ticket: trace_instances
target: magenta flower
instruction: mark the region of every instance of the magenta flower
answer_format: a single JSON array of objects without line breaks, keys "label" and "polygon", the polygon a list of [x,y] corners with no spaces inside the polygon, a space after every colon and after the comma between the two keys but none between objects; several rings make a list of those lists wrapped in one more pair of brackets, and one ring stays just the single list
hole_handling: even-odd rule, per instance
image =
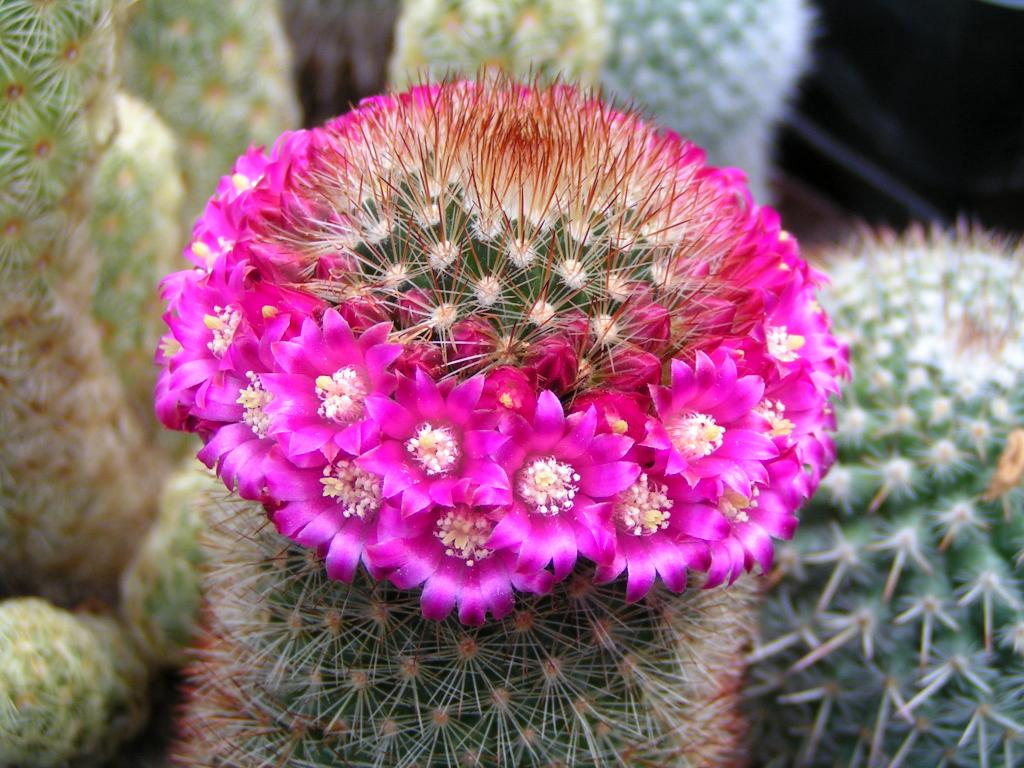
[{"label": "magenta flower", "polygon": [[390,325],[377,324],[357,336],[338,312],[332,309],[325,312],[320,325],[308,317],[303,323],[299,335],[290,340],[274,343],[272,350],[277,372],[261,376],[262,384],[271,397],[266,409],[273,422],[268,431],[279,440],[289,457],[295,458],[319,450],[330,458],[339,449],[358,456],[363,422],[368,418],[366,402],[369,397],[390,395],[396,384],[396,377],[388,369],[402,351],[402,346],[387,342]]},{"label": "magenta flower", "polygon": [[501,429],[510,437],[497,459],[512,482],[512,505],[497,526],[492,540],[495,546],[515,548],[519,551],[518,571],[531,573],[552,565],[556,581],[564,578],[572,569],[580,552],[594,560],[603,560],[612,544],[608,513],[610,500],[638,477],[641,467],[623,458],[634,442],[621,434],[597,434],[597,411],[592,409],[566,417],[559,399],[553,392],[547,390],[540,393],[532,423],[516,415],[504,422]]},{"label": "magenta flower", "polygon": [[381,511],[378,543],[368,547],[369,561],[399,588],[410,588],[423,584],[421,603],[424,615],[429,619],[443,620],[457,604],[459,618],[464,624],[481,625],[489,612],[496,620],[506,616],[514,606],[513,589],[532,592],[546,592],[552,584],[551,575],[544,571],[529,573],[516,571],[516,551],[497,547],[492,541],[495,529],[505,513],[503,509],[492,504],[492,493],[483,492],[466,477],[452,485],[447,503],[413,515],[403,515],[395,506],[387,505]]},{"label": "magenta flower", "polygon": [[[266,460],[266,479],[269,495],[279,504],[270,515],[279,532],[296,542],[317,549],[325,559],[328,574],[331,578],[350,582],[361,560],[376,575],[365,555],[366,547],[376,541],[378,518],[382,502],[380,478],[359,467],[355,461],[357,453],[337,452],[331,461],[317,453],[303,466],[296,466],[279,447],[275,449]],[[359,454],[378,440],[373,424],[362,422],[356,447]]]},{"label": "magenta flower", "polygon": [[492,458],[507,438],[494,429],[495,414],[476,409],[484,387],[484,377],[477,376],[457,385],[451,380],[440,386],[420,370],[413,379],[400,378],[394,399],[374,395],[366,398],[367,415],[381,432],[381,444],[359,458],[359,466],[383,478],[383,495],[408,516],[438,504],[452,506],[452,490],[467,480],[475,484],[474,497],[484,504],[501,504],[509,499],[508,476]]},{"label": "magenta flower", "polygon": [[648,432],[643,445],[654,449],[657,466],[666,475],[682,475],[692,486],[703,479],[749,496],[752,482],[765,482],[768,475],[763,463],[778,456],[778,450],[767,434],[765,419],[756,410],[763,397],[764,381],[755,375],[738,376],[736,363],[728,352],[716,352],[713,358],[698,351],[695,368],[677,360],[672,360],[671,387],[652,386],[651,391],[658,417],[648,421]]},{"label": "magenta flower", "polygon": [[745,570],[771,565],[773,539],[792,535],[796,511],[833,460],[830,400],[847,371],[846,355],[814,297],[824,278],[808,266],[773,211],[755,205],[738,172],[707,167],[699,147],[569,87],[537,88],[489,80],[431,86],[371,99],[320,128],[286,133],[268,150],[250,149],[221,181],[193,230],[186,269],[162,281],[168,329],[157,354],[156,410],[163,424],[202,437],[200,457],[243,497],[261,501],[281,534],[324,555],[331,578],[351,579],[359,566],[404,588],[422,584],[425,615],[440,619],[456,607],[463,622],[507,615],[516,590],[543,591],[587,557],[602,580],[624,577],[630,601],[644,596],[659,577],[670,589],[683,589],[689,571],[707,570],[709,585],[732,580]]}]

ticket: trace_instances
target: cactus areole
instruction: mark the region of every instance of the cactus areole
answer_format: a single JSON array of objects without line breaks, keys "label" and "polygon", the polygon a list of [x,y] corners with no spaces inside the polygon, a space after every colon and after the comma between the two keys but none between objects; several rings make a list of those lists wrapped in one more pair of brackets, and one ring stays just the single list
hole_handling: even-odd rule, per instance
[{"label": "cactus areole", "polygon": [[171,275],[162,284],[170,330],[161,345],[157,411],[166,426],[198,433],[206,442],[199,456],[244,498],[261,501],[281,534],[322,553],[330,577],[350,581],[361,563],[373,578],[422,589],[423,614],[439,620],[455,609],[465,624],[509,614],[517,591],[544,593],[586,557],[600,582],[626,574],[627,600],[639,600],[659,577],[672,591],[684,589],[688,571],[704,572],[712,587],[772,561],[773,538],[792,536],[799,507],[831,462],[829,397],[846,371],[845,356],[814,296],[822,278],[807,266],[773,210],[754,205],[739,173],[706,167],[702,149],[567,86],[536,88],[490,79],[426,87],[370,99],[321,128],[284,134],[269,152],[251,149],[220,184],[185,251],[194,268]]}]

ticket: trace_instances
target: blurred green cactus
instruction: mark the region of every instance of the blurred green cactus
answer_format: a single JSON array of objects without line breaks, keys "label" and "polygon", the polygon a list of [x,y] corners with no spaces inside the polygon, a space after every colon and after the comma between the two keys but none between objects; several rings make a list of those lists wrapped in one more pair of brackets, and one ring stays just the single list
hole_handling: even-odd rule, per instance
[{"label": "blurred green cactus", "polygon": [[69,613],[34,597],[0,601],[0,765],[22,768],[56,768],[67,765],[101,765],[120,743],[132,736],[143,723],[146,712],[146,670],[119,626],[109,618]]}]

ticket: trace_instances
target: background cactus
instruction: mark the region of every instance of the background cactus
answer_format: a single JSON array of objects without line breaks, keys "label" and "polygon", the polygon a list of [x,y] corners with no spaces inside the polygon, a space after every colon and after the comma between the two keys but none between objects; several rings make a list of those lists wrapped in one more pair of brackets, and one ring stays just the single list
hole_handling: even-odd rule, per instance
[{"label": "background cactus", "polygon": [[390,70],[391,81],[403,85],[417,72],[435,79],[453,73],[472,76],[479,66],[494,65],[521,77],[532,73],[550,81],[554,76],[600,85],[611,95],[633,103],[652,114],[655,122],[682,134],[707,150],[712,164],[744,168],[756,200],[767,200],[774,127],[783,114],[797,80],[808,63],[813,14],[807,0],[745,0],[726,4],[717,0],[606,0],[527,2],[459,2],[455,0],[412,0],[402,8]]},{"label": "background cactus", "polygon": [[84,596],[114,596],[117,576],[149,519],[153,483],[161,476],[161,459],[149,446],[118,375],[104,355],[98,327],[90,319],[100,261],[89,233],[88,218],[94,192],[95,166],[113,131],[115,16],[122,10],[119,3],[99,0],[68,0],[59,3],[7,2],[0,20],[0,67],[4,97],[0,165],[0,219],[4,220],[0,268],[0,433],[0,545],[5,565],[0,571],[0,591],[36,591],[68,604]]},{"label": "background cactus", "polygon": [[294,68],[297,77],[306,125],[314,125],[343,112],[363,97],[384,91],[386,83],[386,63],[391,51],[399,3],[395,0],[285,0],[283,4],[284,17],[293,52]]},{"label": "background cactus", "polygon": [[205,492],[219,482],[195,460],[191,461],[169,478],[162,491],[159,513],[133,559],[122,575],[120,612],[142,655],[158,666],[175,666],[185,661],[184,650],[195,633],[200,599],[201,532],[205,529],[204,504]]},{"label": "background cactus", "polygon": [[92,306],[108,358],[121,377],[140,422],[155,431],[157,424],[152,414],[152,393],[156,378],[152,352],[159,339],[162,324],[157,286],[159,279],[174,267],[185,241],[180,221],[183,193],[174,136],[150,107],[121,92],[115,98],[117,133],[114,141],[103,154],[96,171],[95,193],[89,215],[92,238],[101,259]]},{"label": "background cactus", "polygon": [[133,736],[145,718],[146,671],[120,627],[109,618],[69,613],[34,597],[0,601],[0,764],[25,768],[54,768],[67,765],[99,765],[124,740]]},{"label": "background cactus", "polygon": [[888,237],[867,241],[833,266],[834,289],[828,297],[838,327],[849,333],[855,376],[838,409],[840,457],[805,517],[791,550],[781,555],[776,575],[782,580],[764,613],[764,634],[754,688],[761,711],[759,752],[772,765],[922,766],[927,765],[1016,765],[1024,738],[1024,616],[1019,574],[1024,553],[1024,360],[1022,252],[978,234],[962,233],[953,238],[916,232],[901,240]]},{"label": "background cactus", "polygon": [[418,595],[359,578],[351,585],[330,580],[314,553],[286,541],[266,525],[263,509],[235,500],[216,505],[207,579],[209,630],[190,675],[179,752],[185,766],[270,766],[284,759],[291,765],[441,766],[448,765],[600,765],[626,761],[629,765],[714,766],[737,764],[743,733],[735,693],[750,632],[751,590],[739,584],[727,591],[693,589],[679,596],[659,590],[640,603],[626,604],[621,583],[598,588],[583,576],[563,584],[553,595],[525,602],[512,618],[472,629],[453,618],[434,623],[421,617]]},{"label": "background cactus", "polygon": [[125,41],[123,60],[127,88],[147,101],[177,133],[186,189],[186,203],[182,212],[188,228],[225,170],[250,143],[270,142],[283,130],[298,126],[298,108],[290,78],[290,57],[277,3],[273,0],[142,0],[130,23]]},{"label": "background cactus", "polygon": [[686,136],[707,150],[712,163],[740,167],[747,173],[755,199],[767,200],[774,125],[782,116],[799,77],[808,63],[813,14],[808,0],[746,0],[724,3],[719,0],[605,0],[605,13],[613,42],[600,79],[611,94],[634,100],[652,113],[656,121]]},{"label": "background cactus", "polygon": [[414,0],[404,5],[396,32],[395,48],[390,64],[390,78],[393,83],[404,86],[425,78],[435,80],[450,74],[473,75],[479,67],[495,67],[523,80],[535,75],[546,82],[558,78],[592,83],[596,80],[608,43],[601,0]]}]

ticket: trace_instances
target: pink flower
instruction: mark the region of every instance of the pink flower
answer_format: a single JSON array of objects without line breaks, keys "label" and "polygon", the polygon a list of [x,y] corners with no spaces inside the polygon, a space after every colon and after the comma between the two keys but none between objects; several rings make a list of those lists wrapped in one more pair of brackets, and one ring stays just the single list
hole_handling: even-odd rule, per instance
[{"label": "pink flower", "polygon": [[529,574],[552,564],[555,578],[562,579],[572,570],[579,552],[595,560],[604,558],[611,544],[611,530],[608,519],[609,501],[639,476],[640,466],[623,458],[634,442],[621,434],[597,434],[597,410],[592,409],[566,417],[560,402],[553,392],[546,390],[540,394],[532,422],[517,416],[504,421],[502,429],[510,438],[497,458],[512,483],[512,503],[509,511],[498,524],[492,539],[494,546],[519,549],[518,570]]},{"label": "pink flower", "polygon": [[598,563],[596,578],[600,583],[610,581],[627,571],[627,600],[635,601],[646,595],[658,575],[670,590],[678,592],[686,588],[688,569],[706,570],[710,562],[709,542],[725,539],[729,531],[728,524],[709,502],[677,476],[668,477],[642,471],[630,485],[616,495],[611,504],[611,516],[615,538],[610,557]]},{"label": "pink flower", "polygon": [[[361,559],[374,574],[366,556],[366,547],[376,541],[378,518],[382,503],[380,478],[359,467],[354,461],[357,454],[337,453],[331,461],[319,453],[303,466],[296,466],[278,447],[268,456],[266,477],[269,495],[278,503],[270,515],[279,532],[297,543],[317,549],[325,559],[329,578],[350,582]],[[377,437],[374,426],[363,421],[359,443],[356,447],[360,453],[372,446]]]},{"label": "pink flower", "polygon": [[528,420],[532,420],[537,400],[536,387],[528,372],[521,369],[506,366],[497,368],[486,374],[484,390],[479,405],[482,409],[493,411],[499,414],[515,413]]},{"label": "pink flower", "polygon": [[695,368],[677,360],[672,361],[671,386],[650,388],[659,419],[650,419],[644,445],[654,450],[657,468],[667,475],[681,475],[693,486],[702,480],[711,482],[718,488],[726,487],[745,495],[751,494],[751,484],[768,480],[764,463],[778,456],[778,450],[767,433],[766,419],[756,411],[764,392],[764,381],[758,376],[738,376],[736,364],[729,352],[719,350],[713,357],[697,352]]},{"label": "pink flower", "polygon": [[508,478],[500,466],[491,458],[506,441],[505,437],[494,429],[496,414],[476,409],[484,387],[484,376],[477,376],[457,385],[451,379],[441,387],[421,371],[417,371],[414,379],[400,378],[394,399],[374,395],[366,398],[366,413],[381,433],[381,444],[359,458],[359,466],[383,478],[383,495],[407,516],[422,511],[434,504],[451,506],[453,489],[465,480],[475,483],[474,497],[484,504],[506,503],[509,496]]},{"label": "pink flower", "polygon": [[386,505],[381,512],[378,543],[368,547],[369,561],[399,588],[410,588],[423,584],[421,603],[424,616],[437,621],[444,619],[457,604],[461,622],[474,625],[482,624],[489,612],[496,620],[506,616],[514,606],[513,588],[521,591],[546,592],[553,581],[549,573],[520,573],[515,569],[516,551],[497,547],[492,542],[494,531],[505,513],[502,508],[494,505],[492,493],[484,493],[467,478],[463,478],[451,487],[447,504],[439,505],[413,515],[403,515],[394,505]]},{"label": "pink flower", "polygon": [[324,313],[321,324],[307,317],[295,339],[274,343],[272,350],[277,372],[261,376],[262,384],[271,396],[266,410],[272,421],[269,432],[278,439],[288,456],[294,458],[320,450],[329,458],[340,449],[357,456],[363,421],[368,418],[366,402],[371,396],[389,396],[396,386],[396,377],[388,369],[401,352],[402,346],[387,342],[390,324],[377,324],[357,336],[338,312],[332,309]]}]

